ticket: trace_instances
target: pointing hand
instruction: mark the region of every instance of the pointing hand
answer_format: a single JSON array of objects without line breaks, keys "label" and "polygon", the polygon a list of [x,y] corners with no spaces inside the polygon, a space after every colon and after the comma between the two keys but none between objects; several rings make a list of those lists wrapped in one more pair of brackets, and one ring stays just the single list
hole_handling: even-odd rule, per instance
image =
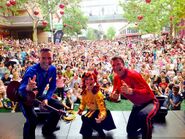
[{"label": "pointing hand", "polygon": [[36,75],[34,75],[32,79],[30,78],[29,77],[28,83],[26,87],[26,90],[29,91],[33,91],[33,89],[37,88],[36,81]]}]

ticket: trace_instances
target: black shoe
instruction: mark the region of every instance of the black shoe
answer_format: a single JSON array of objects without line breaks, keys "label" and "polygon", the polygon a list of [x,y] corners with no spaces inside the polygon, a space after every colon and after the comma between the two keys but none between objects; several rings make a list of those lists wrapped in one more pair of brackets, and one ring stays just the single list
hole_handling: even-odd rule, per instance
[{"label": "black shoe", "polygon": [[90,139],[92,137],[87,136],[83,136],[82,139]]},{"label": "black shoe", "polygon": [[50,130],[43,127],[42,129],[42,133],[45,137],[46,136],[54,134],[52,133],[61,129],[60,128],[59,126],[55,127],[57,128],[51,129]]},{"label": "black shoe", "polygon": [[128,139],[140,139],[140,136],[135,134],[129,135],[128,133],[127,138]]},{"label": "black shoe", "polygon": [[105,139],[106,137],[105,133],[102,131],[97,133],[99,134],[98,138],[101,139]]}]

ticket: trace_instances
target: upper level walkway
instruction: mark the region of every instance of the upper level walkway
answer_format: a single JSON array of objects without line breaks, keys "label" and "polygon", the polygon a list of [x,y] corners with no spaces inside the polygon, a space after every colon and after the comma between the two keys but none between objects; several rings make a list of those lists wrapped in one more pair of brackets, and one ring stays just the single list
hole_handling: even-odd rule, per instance
[{"label": "upper level walkway", "polygon": [[[163,123],[154,123],[153,134],[153,139],[164,139],[162,138],[171,139],[184,139],[185,137],[185,111],[169,111],[166,117],[166,121]],[[0,139],[21,139],[23,138],[22,133],[22,128],[25,120],[21,113],[0,113]],[[55,132],[55,136],[51,137],[48,137],[48,139],[82,139],[81,133],[80,135],[79,132],[81,125],[81,119],[79,115],[77,115],[76,119],[71,122],[66,122],[62,120],[60,122],[61,127],[59,131]],[[111,111],[114,120],[117,127],[116,129],[105,133],[109,136],[109,138],[116,139],[127,139],[126,128],[127,121],[130,113],[129,111]],[[38,126],[36,130],[36,139],[47,139],[42,136],[41,130],[41,126]],[[92,135],[96,136],[96,132]]]},{"label": "upper level walkway", "polygon": [[127,22],[126,19],[124,19],[122,14],[117,14],[113,15],[108,15],[100,16],[96,15],[90,16],[88,18],[88,22],[91,23],[102,23],[117,22]]}]

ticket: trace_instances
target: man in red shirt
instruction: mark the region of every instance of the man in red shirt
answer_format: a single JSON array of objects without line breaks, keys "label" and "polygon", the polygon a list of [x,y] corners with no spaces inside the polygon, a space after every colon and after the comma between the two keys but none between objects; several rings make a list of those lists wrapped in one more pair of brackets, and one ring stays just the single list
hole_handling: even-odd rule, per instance
[{"label": "man in red shirt", "polygon": [[154,94],[146,82],[139,73],[135,72],[137,71],[126,69],[124,65],[124,60],[120,57],[114,57],[111,59],[111,63],[115,76],[114,75],[113,86],[114,84],[113,90],[110,97],[115,100],[115,98],[116,100],[118,95],[116,94],[121,94],[126,98],[132,102],[134,104],[128,121],[127,128],[128,137],[131,138],[136,138],[138,134],[139,129],[140,130],[142,134],[142,139],[151,139],[152,137],[152,119],[156,114],[159,108],[159,103]]}]

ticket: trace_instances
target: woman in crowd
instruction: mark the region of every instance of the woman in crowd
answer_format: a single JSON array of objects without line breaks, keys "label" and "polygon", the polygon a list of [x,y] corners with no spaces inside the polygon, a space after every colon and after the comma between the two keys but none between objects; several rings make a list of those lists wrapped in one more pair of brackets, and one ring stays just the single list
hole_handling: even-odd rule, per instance
[{"label": "woman in crowd", "polygon": [[[97,74],[89,72],[86,72],[82,77],[82,99],[81,103],[79,107],[78,114],[79,114],[82,115],[82,126],[80,132],[83,136],[84,138],[88,138],[92,136],[93,129],[97,131],[100,137],[105,138],[106,135],[105,134],[103,130],[103,129],[107,130],[111,130],[116,128],[110,112],[110,111],[106,109],[105,103],[104,100],[104,96],[100,90],[100,87],[97,81]],[[82,113],[87,106],[87,110],[86,114],[82,114]]]}]

